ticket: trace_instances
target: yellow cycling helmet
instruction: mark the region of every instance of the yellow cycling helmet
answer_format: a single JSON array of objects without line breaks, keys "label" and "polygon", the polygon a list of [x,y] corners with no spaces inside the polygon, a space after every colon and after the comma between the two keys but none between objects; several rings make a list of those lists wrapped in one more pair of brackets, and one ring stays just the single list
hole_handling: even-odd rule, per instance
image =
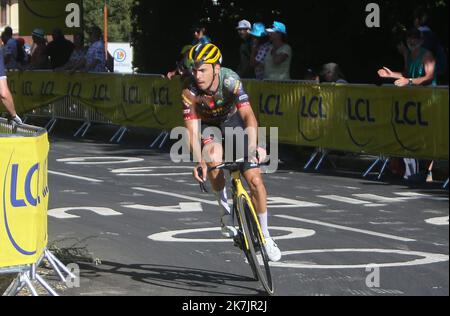
[{"label": "yellow cycling helmet", "polygon": [[215,45],[210,43],[208,44],[199,44],[191,48],[188,58],[197,68],[204,64],[222,64],[222,55],[220,49]]}]

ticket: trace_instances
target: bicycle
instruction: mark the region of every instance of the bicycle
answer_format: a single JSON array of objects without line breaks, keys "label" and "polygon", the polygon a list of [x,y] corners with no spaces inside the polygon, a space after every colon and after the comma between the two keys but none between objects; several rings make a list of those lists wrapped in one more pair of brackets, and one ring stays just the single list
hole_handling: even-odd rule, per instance
[{"label": "bicycle", "polygon": [[[220,170],[227,170],[231,173],[232,183],[233,211],[233,222],[236,218],[239,229],[238,236],[234,238],[234,245],[243,251],[252,270],[255,280],[261,282],[266,292],[270,295],[274,295],[275,291],[270,268],[268,256],[264,247],[266,243],[259,221],[255,208],[251,199],[242,182],[241,175],[241,167],[244,163],[243,160],[231,163],[225,163],[214,168],[210,168],[209,171]],[[200,182],[201,192],[208,193],[204,184]]]}]

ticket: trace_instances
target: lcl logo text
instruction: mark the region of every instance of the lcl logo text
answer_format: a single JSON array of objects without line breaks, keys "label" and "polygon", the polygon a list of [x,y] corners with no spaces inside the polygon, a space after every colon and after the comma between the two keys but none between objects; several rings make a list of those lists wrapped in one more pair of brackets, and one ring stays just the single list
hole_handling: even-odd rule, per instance
[{"label": "lcl logo text", "polygon": [[158,87],[153,87],[152,90],[153,103],[156,105],[161,106],[170,106],[174,105],[170,98],[170,89],[167,87],[162,87],[156,88]]},{"label": "lcl logo text", "polygon": [[[40,197],[34,197],[32,193],[32,186],[31,184],[33,176],[39,171],[39,162],[30,168],[27,173],[24,183],[19,183],[19,164],[12,164],[11,181],[11,186],[10,197],[11,205],[15,208],[27,207],[27,203],[31,206],[37,206],[40,202]],[[18,185],[23,185],[25,194],[25,199],[18,197]]]},{"label": "lcl logo text", "polygon": [[394,105],[394,110],[395,116],[394,120],[396,124],[403,125],[409,125],[413,126],[417,125],[422,126],[427,126],[430,124],[424,120],[423,113],[422,103],[418,102],[410,101],[404,104],[403,104],[398,101]]},{"label": "lcl logo text", "polygon": [[265,114],[271,116],[275,115],[276,116],[283,116],[283,114],[280,109],[281,105],[281,99],[280,95],[270,95],[265,97],[262,93],[259,98],[259,110],[261,114]]},{"label": "lcl logo text", "polygon": [[304,117],[305,118],[315,118],[326,119],[327,115],[324,110],[323,102],[323,98],[321,97],[316,97],[316,96],[309,99],[305,96],[302,96],[300,116]]},{"label": "lcl logo text", "polygon": [[347,109],[348,119],[352,121],[356,121],[365,122],[375,123],[376,119],[372,116],[371,107],[370,101],[367,99],[357,99],[354,103],[351,98],[348,98],[347,103]]}]

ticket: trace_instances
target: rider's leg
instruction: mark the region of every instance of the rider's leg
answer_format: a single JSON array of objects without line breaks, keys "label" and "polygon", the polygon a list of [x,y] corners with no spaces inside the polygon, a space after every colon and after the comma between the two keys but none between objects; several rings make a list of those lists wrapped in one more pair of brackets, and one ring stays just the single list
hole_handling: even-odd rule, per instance
[{"label": "rider's leg", "polygon": [[253,169],[250,169],[244,172],[244,176],[250,188],[253,202],[257,211],[260,224],[262,232],[266,241],[264,247],[268,256],[270,261],[277,262],[281,260],[282,256],[281,252],[277,245],[271,237],[269,232],[268,225],[267,198],[267,193],[261,174],[261,170],[257,168]]},{"label": "rider's leg", "polygon": [[244,173],[244,177],[250,189],[253,204],[255,205],[256,211],[260,220],[261,227],[265,238],[270,238],[270,234],[268,229],[267,210],[267,193],[261,173],[261,170],[257,168],[248,170]]},{"label": "rider's leg", "polygon": [[[233,220],[231,212],[231,208],[228,202],[228,198],[226,188],[226,182],[224,174],[222,170],[217,170],[207,173],[212,186],[213,190],[216,195],[220,209],[222,228],[222,233],[224,237],[232,238],[236,236],[237,232],[233,225]],[[203,150],[204,159],[206,162],[209,168],[215,167],[222,164],[223,150],[222,145],[217,143],[213,143],[206,144]]]}]

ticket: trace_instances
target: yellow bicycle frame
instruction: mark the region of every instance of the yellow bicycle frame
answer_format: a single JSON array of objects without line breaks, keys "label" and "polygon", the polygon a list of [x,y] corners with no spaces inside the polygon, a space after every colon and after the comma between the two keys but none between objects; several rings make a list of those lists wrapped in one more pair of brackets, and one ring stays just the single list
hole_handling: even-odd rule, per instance
[{"label": "yellow bicycle frame", "polygon": [[[235,190],[234,195],[236,198],[240,197],[244,197],[246,200],[250,208],[251,214],[253,217],[257,225],[258,233],[259,233],[264,246],[266,243],[266,241],[263,234],[255,208],[251,199],[244,187],[241,179],[241,175],[240,171],[234,171],[231,175],[234,181],[235,186]],[[245,237],[246,247],[246,249],[249,249],[248,241]]]}]

